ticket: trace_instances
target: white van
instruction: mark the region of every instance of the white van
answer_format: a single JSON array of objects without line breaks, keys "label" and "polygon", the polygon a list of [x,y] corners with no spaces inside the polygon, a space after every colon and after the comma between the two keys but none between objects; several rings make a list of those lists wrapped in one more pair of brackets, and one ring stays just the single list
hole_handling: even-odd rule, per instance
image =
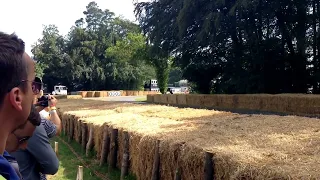
[{"label": "white van", "polygon": [[54,86],[54,91],[52,91],[52,95],[67,95],[67,87],[62,85],[58,85]]}]

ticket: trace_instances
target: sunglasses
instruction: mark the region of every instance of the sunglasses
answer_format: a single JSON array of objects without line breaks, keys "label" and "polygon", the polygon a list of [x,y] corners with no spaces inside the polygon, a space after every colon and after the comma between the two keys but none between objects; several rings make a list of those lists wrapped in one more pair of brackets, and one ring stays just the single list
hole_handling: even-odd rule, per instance
[{"label": "sunglasses", "polygon": [[[31,82],[32,84],[31,83],[33,94],[36,95],[40,93],[40,90],[42,90],[43,85],[44,84],[36,80],[31,81],[29,80],[22,80],[18,83],[17,84],[17,85],[13,87],[17,87],[21,85],[22,83]],[[8,92],[11,91],[12,88],[8,90]]]},{"label": "sunglasses", "polygon": [[30,136],[20,137],[14,133],[13,133],[17,139],[18,140],[18,144],[20,145],[26,142],[30,139]]}]

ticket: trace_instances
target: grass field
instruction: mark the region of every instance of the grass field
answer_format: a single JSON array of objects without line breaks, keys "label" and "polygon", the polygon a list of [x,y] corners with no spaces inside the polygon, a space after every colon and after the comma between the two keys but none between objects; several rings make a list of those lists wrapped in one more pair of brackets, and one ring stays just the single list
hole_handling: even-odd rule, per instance
[{"label": "grass field", "polygon": [[[64,136],[60,137],[56,137],[51,140],[52,147],[54,148],[54,141],[58,142],[59,146],[59,155],[58,155],[60,163],[59,171],[53,176],[48,176],[48,179],[53,180],[75,180],[77,176],[78,165],[84,166],[84,180],[104,180],[107,178],[111,180],[120,180],[120,171],[116,170],[112,172],[107,174],[107,165],[100,167],[98,161],[94,158],[93,151],[89,157],[85,157],[85,154],[79,144],[75,143],[74,141],[70,143],[66,144],[67,140]],[[134,180],[135,178],[131,176],[125,178],[129,180]],[[79,156],[83,159],[81,160],[76,156]],[[98,175],[94,175],[96,171]]]},{"label": "grass field", "polygon": [[[320,119],[303,117],[254,114],[240,114],[221,111],[186,108],[181,108],[166,106],[146,104],[146,105],[127,103],[95,101],[91,100],[60,100],[60,107],[65,112],[75,115],[88,122],[101,125],[105,123],[127,131],[159,139],[163,142],[169,142],[172,144],[185,144],[191,147],[196,147],[215,154],[215,166],[217,169],[216,175],[220,177],[238,178],[245,177],[256,179],[267,179],[271,178],[286,179],[304,179],[320,177],[320,153],[319,149],[320,135]],[[198,155],[195,154],[189,156],[194,158]]]}]

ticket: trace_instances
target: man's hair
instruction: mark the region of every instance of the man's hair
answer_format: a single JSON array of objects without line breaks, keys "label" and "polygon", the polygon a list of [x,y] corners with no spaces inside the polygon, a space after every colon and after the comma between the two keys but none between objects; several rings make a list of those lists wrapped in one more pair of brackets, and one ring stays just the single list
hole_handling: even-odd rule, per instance
[{"label": "man's hair", "polygon": [[36,106],[32,105],[30,113],[28,119],[34,126],[39,126],[41,122],[41,118],[39,113],[35,107]]},{"label": "man's hair", "polygon": [[16,86],[23,80],[26,80],[27,76],[27,67],[26,63],[23,59],[23,55],[25,51],[25,46],[24,41],[20,39],[14,34],[9,35],[0,31],[0,108],[3,103],[4,98],[9,91]]}]

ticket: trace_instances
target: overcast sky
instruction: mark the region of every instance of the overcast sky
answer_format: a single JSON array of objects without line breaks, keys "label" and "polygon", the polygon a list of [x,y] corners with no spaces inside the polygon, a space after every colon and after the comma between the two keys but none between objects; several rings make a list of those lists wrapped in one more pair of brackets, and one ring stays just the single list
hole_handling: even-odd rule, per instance
[{"label": "overcast sky", "polygon": [[[0,31],[8,33],[14,32],[26,42],[26,52],[31,55],[31,45],[35,43],[41,37],[43,26],[41,25],[55,24],[58,28],[61,34],[66,35],[76,20],[84,16],[83,12],[88,4],[91,0],[0,0]],[[133,11],[134,9],[133,0],[95,0],[95,1],[101,9],[108,9],[117,15],[121,15],[127,19],[134,21],[135,19]]]}]

